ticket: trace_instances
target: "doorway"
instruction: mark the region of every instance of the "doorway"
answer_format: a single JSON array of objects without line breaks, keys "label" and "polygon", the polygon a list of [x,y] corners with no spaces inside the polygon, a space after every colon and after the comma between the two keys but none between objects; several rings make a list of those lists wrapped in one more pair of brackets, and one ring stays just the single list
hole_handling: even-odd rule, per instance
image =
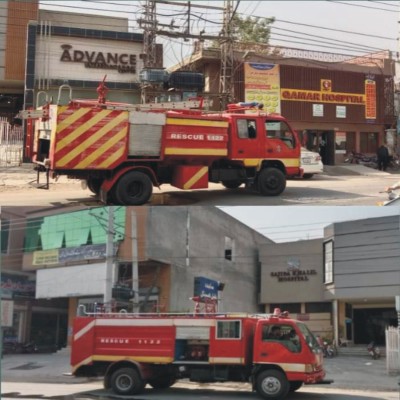
[{"label": "doorway", "polygon": [[302,132],[301,138],[301,142],[304,147],[311,151],[317,152],[320,154],[323,165],[335,165],[335,135],[334,131],[306,130]]},{"label": "doorway", "polygon": [[387,326],[397,326],[397,315],[394,308],[365,308],[361,309],[353,309],[354,327],[354,344],[367,344],[373,341],[379,346],[385,345],[385,331]]}]

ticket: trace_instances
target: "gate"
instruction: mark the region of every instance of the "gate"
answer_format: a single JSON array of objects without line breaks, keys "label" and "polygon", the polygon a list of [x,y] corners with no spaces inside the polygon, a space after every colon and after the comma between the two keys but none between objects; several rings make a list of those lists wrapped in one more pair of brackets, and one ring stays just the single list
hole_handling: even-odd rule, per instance
[{"label": "gate", "polygon": [[13,126],[4,118],[0,118],[0,166],[4,167],[11,166],[18,166],[22,164],[23,160],[23,145],[24,141],[23,128],[18,126]]},{"label": "gate", "polygon": [[398,328],[394,327],[388,327],[386,331],[386,356],[387,372],[390,374],[396,374],[400,372],[400,332]]}]

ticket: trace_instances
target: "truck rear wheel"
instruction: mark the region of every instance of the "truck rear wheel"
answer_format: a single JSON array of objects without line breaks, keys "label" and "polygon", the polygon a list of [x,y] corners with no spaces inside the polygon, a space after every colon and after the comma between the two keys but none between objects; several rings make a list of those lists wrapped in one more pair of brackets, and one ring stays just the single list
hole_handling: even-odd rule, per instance
[{"label": "truck rear wheel", "polygon": [[154,379],[150,379],[148,382],[149,385],[155,389],[166,389],[172,386],[176,381],[177,380],[173,377],[169,376],[163,376]]},{"label": "truck rear wheel", "polygon": [[281,371],[275,370],[267,370],[262,372],[257,376],[256,385],[257,393],[261,396],[267,399],[283,399],[288,393],[290,388],[289,383],[285,376]]},{"label": "truck rear wheel", "polygon": [[153,185],[149,177],[145,173],[138,171],[130,171],[121,177],[117,184],[115,192],[119,204],[124,205],[141,205],[146,203],[150,198],[152,194]]},{"label": "truck rear wheel", "polygon": [[110,383],[113,391],[117,394],[123,395],[138,394],[142,392],[145,386],[145,382],[141,378],[137,370],[133,368],[125,367],[127,368],[119,368],[112,374]]},{"label": "truck rear wheel", "polygon": [[258,175],[258,189],[261,194],[267,196],[276,196],[280,194],[285,190],[286,184],[286,180],[285,176],[283,172],[277,168],[263,168]]},{"label": "truck rear wheel", "polygon": [[87,185],[89,189],[93,194],[98,195],[99,195],[101,186],[103,182],[103,180],[99,178],[89,178],[87,181]]},{"label": "truck rear wheel", "polygon": [[241,186],[242,182],[238,180],[231,180],[229,181],[222,181],[222,184],[225,188],[230,189],[236,189]]}]

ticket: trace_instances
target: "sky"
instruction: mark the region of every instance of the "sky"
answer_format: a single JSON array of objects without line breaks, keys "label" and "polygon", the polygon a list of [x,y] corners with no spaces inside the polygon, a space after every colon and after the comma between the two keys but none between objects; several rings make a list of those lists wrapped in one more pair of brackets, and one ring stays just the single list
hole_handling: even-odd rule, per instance
[{"label": "sky", "polygon": [[219,207],[225,212],[252,228],[276,242],[288,242],[300,240],[315,239],[319,237],[323,237],[323,228],[331,223],[394,215],[400,216],[400,207],[358,206],[321,206],[317,207],[303,206],[238,206],[236,207]]},{"label": "sky", "polygon": [[[270,43],[274,45],[332,53],[360,55],[384,49],[397,54],[398,49],[400,1],[358,1],[353,0],[341,1],[324,0],[304,1],[283,1],[273,0],[247,1],[241,0],[236,12],[241,16],[275,17],[276,21],[272,26]],[[129,18],[132,29],[141,33],[136,20],[141,17],[143,1],[136,0],[70,1],[40,0],[41,8],[62,10],[66,12],[84,12]],[[203,28],[207,34],[216,34],[221,30],[222,14],[219,10],[210,10],[194,7],[198,5],[219,7],[223,5],[222,1],[193,0],[192,5],[191,33],[198,34]],[[159,37],[156,41],[164,43],[164,61],[166,67],[179,63],[183,57],[190,55],[193,43],[189,41],[185,43],[182,39],[174,39]],[[164,23],[173,23],[178,31],[185,29],[186,14],[186,1],[180,1],[183,6],[177,6],[161,4],[157,5],[158,21]]]}]

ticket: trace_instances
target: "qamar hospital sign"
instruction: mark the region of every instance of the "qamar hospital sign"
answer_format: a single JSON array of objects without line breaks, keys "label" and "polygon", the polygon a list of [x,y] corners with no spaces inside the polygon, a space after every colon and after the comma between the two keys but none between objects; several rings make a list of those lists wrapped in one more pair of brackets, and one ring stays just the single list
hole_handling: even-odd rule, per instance
[{"label": "qamar hospital sign", "polygon": [[376,120],[376,82],[373,75],[367,75],[364,79],[364,93],[345,93],[332,91],[333,83],[331,79],[320,79],[320,90],[314,90],[287,88],[280,87],[280,69],[278,64],[258,63],[245,63],[245,101],[259,101],[264,103],[266,110],[270,113],[280,113],[281,107],[281,101],[307,102],[320,104],[325,103],[329,103],[345,105],[356,105],[365,107],[365,118],[368,120]]}]

